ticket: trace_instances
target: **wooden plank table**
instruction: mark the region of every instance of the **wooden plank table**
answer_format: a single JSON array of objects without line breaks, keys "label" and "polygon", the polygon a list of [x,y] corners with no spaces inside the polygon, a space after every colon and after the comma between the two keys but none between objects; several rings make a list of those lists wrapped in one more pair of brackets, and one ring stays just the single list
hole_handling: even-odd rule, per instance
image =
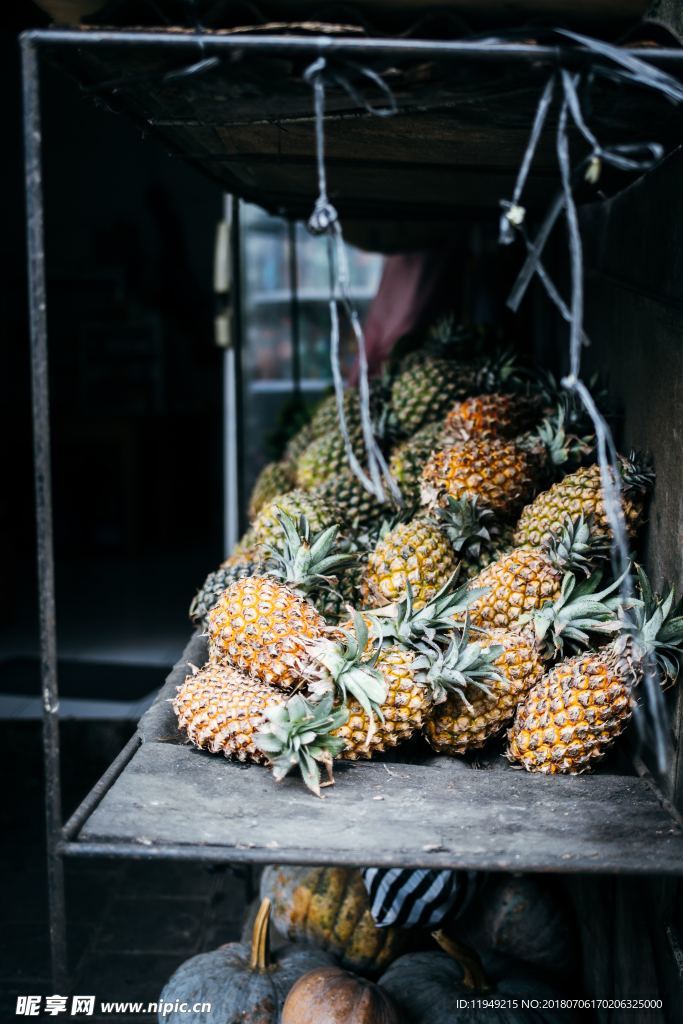
[{"label": "wooden plank table", "polygon": [[646,778],[608,774],[573,777],[546,777],[499,765],[479,771],[456,759],[436,756],[423,763],[380,762],[337,764],[336,785],[318,800],[294,776],[276,785],[266,768],[240,765],[184,744],[169,702],[187,672],[187,663],[201,664],[207,654],[204,638],[194,636],[140,727],[138,749],[84,824],[73,846],[100,848],[103,843],[142,855],[175,854],[227,862],[291,863],[414,866],[571,873],[683,874],[683,831]]}]

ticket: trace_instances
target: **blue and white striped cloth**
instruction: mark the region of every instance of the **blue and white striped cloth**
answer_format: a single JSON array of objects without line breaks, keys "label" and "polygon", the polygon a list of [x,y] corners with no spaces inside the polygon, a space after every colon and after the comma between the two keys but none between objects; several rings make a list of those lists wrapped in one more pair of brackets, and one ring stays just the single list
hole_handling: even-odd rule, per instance
[{"label": "blue and white striped cloth", "polygon": [[436,928],[448,917],[458,916],[469,906],[481,887],[484,875],[473,871],[432,870],[427,869],[365,868],[362,872],[364,883],[369,896],[372,915],[378,927],[396,926],[404,928]]}]

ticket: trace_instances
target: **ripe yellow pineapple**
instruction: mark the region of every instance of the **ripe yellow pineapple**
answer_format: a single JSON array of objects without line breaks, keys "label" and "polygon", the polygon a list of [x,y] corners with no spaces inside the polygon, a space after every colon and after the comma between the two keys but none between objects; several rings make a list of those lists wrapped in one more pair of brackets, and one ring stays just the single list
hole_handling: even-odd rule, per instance
[{"label": "ripe yellow pineapple", "polygon": [[401,523],[383,532],[368,557],[360,584],[361,599],[365,607],[377,607],[403,599],[408,583],[411,587],[414,607],[420,607],[433,598],[459,568],[466,577],[474,576],[483,566],[489,563],[505,540],[490,510],[479,508],[477,498],[456,500],[448,497],[444,506],[422,512],[407,523]]},{"label": "ripe yellow pineapple", "polygon": [[[447,650],[435,657],[429,673],[433,689],[442,685],[449,693],[444,703],[438,703],[424,730],[428,742],[440,753],[459,754],[483,746],[490,737],[500,732],[512,718],[520,701],[543,677],[545,663],[568,645],[581,646],[588,644],[590,632],[609,634],[616,626],[614,609],[608,599],[620,585],[621,579],[597,594],[599,573],[577,585],[576,578],[567,572],[558,600],[534,614],[530,624],[514,630],[496,629],[478,631],[471,643],[467,624],[461,636],[455,635]],[[483,654],[490,659],[482,671],[473,673],[470,666],[478,659],[481,666]],[[468,668],[468,679],[462,675],[462,667]]]},{"label": "ripe yellow pineapple", "polygon": [[568,520],[558,537],[552,537],[543,546],[535,548],[514,548],[487,566],[471,580],[471,586],[485,591],[468,606],[472,625],[483,628],[512,628],[523,617],[560,597],[563,578],[567,570],[588,573],[593,561],[604,552],[604,538],[595,535],[591,524],[580,516],[573,520]]},{"label": "ripe yellow pineapple", "polygon": [[209,613],[208,624],[211,659],[226,662],[257,677],[266,683],[290,689],[302,682],[306,665],[306,641],[321,637],[326,631],[326,621],[309,600],[300,596],[270,576],[256,576],[238,580],[229,586]]},{"label": "ripe yellow pineapple", "polygon": [[361,601],[365,607],[377,607],[398,601],[404,597],[408,582],[413,590],[415,606],[421,606],[430,600],[457,571],[458,561],[454,548],[447,535],[432,515],[419,515],[407,523],[400,523],[381,537],[374,549],[369,555],[360,585]]},{"label": "ripe yellow pineapple", "polygon": [[439,504],[447,495],[456,499],[476,497],[485,506],[504,518],[513,516],[533,493],[538,477],[538,463],[533,454],[514,441],[493,438],[485,441],[472,440],[457,443],[447,448],[433,452],[426,464],[422,474],[421,489],[422,503],[426,505]]},{"label": "ripe yellow pineapple", "polygon": [[268,575],[252,576],[236,580],[222,593],[207,616],[211,660],[230,664],[257,677],[263,682],[289,689],[301,683],[308,663],[307,644],[323,636],[328,630],[325,619],[312,600],[324,605],[328,594],[335,601],[334,574],[354,560],[354,556],[333,551],[338,527],[332,526],[317,534],[312,534],[305,519],[300,523],[280,511],[278,522],[286,539],[282,552],[272,551]]},{"label": "ripe yellow pineapple", "polygon": [[[424,734],[430,744],[437,752],[454,755],[482,747],[490,737],[497,734],[512,718],[521,699],[543,676],[543,666],[533,629],[515,631],[492,629],[476,636],[476,646],[483,651],[493,651],[492,671],[477,682],[450,692],[445,701],[436,705],[424,728]],[[455,640],[432,670],[435,674],[449,672],[451,662],[462,653],[462,639]]]},{"label": "ripe yellow pineapple", "polygon": [[513,438],[528,430],[540,416],[541,404],[538,399],[521,394],[499,393],[475,395],[456,403],[446,417],[444,424],[445,431],[457,441],[472,440],[480,441],[495,438]]},{"label": "ripe yellow pineapple", "polygon": [[[565,477],[540,494],[522,510],[514,535],[514,543],[519,546],[526,544],[538,545],[546,538],[560,531],[568,518],[572,518],[580,514],[593,517],[599,531],[608,534],[610,530],[605,512],[599,466],[595,464],[579,469]],[[645,499],[654,479],[653,474],[634,452],[628,458],[620,457],[620,470],[623,493],[623,508],[625,523],[630,535],[634,536],[643,521]]]},{"label": "ripe yellow pineapple", "polygon": [[267,756],[255,745],[255,736],[266,720],[265,712],[268,707],[284,704],[286,697],[285,693],[231,667],[210,662],[200,670],[188,675],[172,703],[179,727],[195,746],[238,760],[263,764],[267,763]]},{"label": "ripe yellow pineapple", "polygon": [[658,673],[663,685],[675,683],[680,670],[681,649],[683,645],[683,619],[674,605],[673,587],[662,599],[654,595],[647,577],[639,570],[640,599],[631,610],[624,612],[620,635],[598,651],[589,651],[560,662],[532,688],[519,708],[513,725],[509,732],[509,757],[530,772],[577,774],[591,769],[625,728],[632,714],[638,685],[648,670]]},{"label": "ripe yellow pineapple", "polygon": [[375,725],[373,718],[358,700],[352,698],[346,702],[349,719],[333,733],[345,742],[340,757],[347,760],[370,758],[376,753],[394,747],[410,738],[421,728],[432,706],[432,694],[414,667],[416,652],[400,645],[393,645],[382,649],[371,664],[380,674],[386,688],[386,696],[378,706],[379,720]]}]

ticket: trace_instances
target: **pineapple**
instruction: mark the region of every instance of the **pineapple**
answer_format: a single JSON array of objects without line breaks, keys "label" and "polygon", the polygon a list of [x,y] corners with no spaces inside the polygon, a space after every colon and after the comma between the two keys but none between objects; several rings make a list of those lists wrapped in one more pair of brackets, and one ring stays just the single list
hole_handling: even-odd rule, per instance
[{"label": "pineapple", "polygon": [[295,475],[290,464],[286,462],[270,462],[262,469],[253,487],[250,499],[248,512],[250,521],[254,520],[263,507],[277,497],[291,490],[295,485]]},{"label": "pineapple", "polygon": [[423,470],[421,481],[422,504],[432,505],[443,501],[445,495],[455,498],[477,497],[482,504],[504,518],[512,517],[534,492],[537,476],[536,460],[533,455],[516,442],[496,438],[482,442],[474,440],[462,442],[432,453]]},{"label": "pineapple", "polygon": [[[493,628],[477,636],[477,644],[468,644],[480,651],[492,653],[492,661],[489,672],[475,684],[457,688],[449,693],[445,701],[437,705],[424,728],[425,737],[436,752],[454,755],[482,747],[490,737],[497,734],[512,719],[519,701],[543,676],[543,666],[533,631],[529,629],[516,632]],[[466,631],[460,638],[454,639],[447,650],[433,666],[432,671],[438,679],[442,674],[447,678],[453,675],[452,665],[463,653],[462,648],[468,639]]]},{"label": "pineapple", "polygon": [[575,573],[583,572],[587,575],[595,559],[604,554],[605,539],[594,533],[592,524],[580,516],[573,520],[568,520],[559,536],[536,548],[514,548],[487,566],[471,580],[471,586],[485,591],[468,607],[472,625],[483,628],[510,628],[515,626],[521,618],[548,603],[554,602],[560,595],[565,571],[570,570]]},{"label": "pineapple", "polygon": [[256,734],[266,721],[265,714],[267,708],[284,704],[287,694],[231,667],[210,662],[202,668],[187,677],[172,703],[181,731],[185,732],[189,741],[199,748],[222,754],[229,758],[263,764],[267,763],[267,758],[254,742]]},{"label": "pineapple", "polygon": [[[568,519],[580,513],[593,516],[597,527],[601,532],[609,533],[610,529],[605,512],[599,466],[595,464],[579,469],[565,477],[540,494],[523,509],[515,530],[514,541],[516,545],[530,544],[536,546],[546,538],[559,532]],[[623,493],[623,508],[625,524],[632,538],[643,521],[645,499],[654,479],[653,474],[638,455],[632,452],[628,458],[620,457],[620,470]]]},{"label": "pineapple", "polygon": [[367,491],[352,471],[348,468],[344,468],[311,493],[335,507],[354,533],[362,533],[372,529],[396,511],[394,505],[389,501],[382,503]]},{"label": "pineapple", "polygon": [[519,708],[509,735],[509,757],[527,770],[549,774],[578,774],[591,769],[624,730],[633,712],[635,688],[649,672],[657,673],[664,684],[676,682],[683,645],[683,619],[675,608],[673,587],[662,599],[654,595],[644,571],[639,570],[640,598],[624,616],[620,634],[599,651],[590,651],[559,662],[532,688]]},{"label": "pineapple", "polygon": [[406,369],[396,377],[391,386],[391,407],[393,416],[404,435],[411,436],[427,424],[440,420],[457,400],[464,398],[476,387],[476,371],[472,364],[456,362],[441,358],[425,358]]},{"label": "pineapple", "polygon": [[263,574],[266,570],[266,562],[241,558],[221,567],[207,576],[202,586],[193,599],[189,611],[189,617],[195,625],[206,628],[209,613],[219,599],[224,590],[232,583],[240,579]]},{"label": "pineapple", "polygon": [[400,487],[405,504],[409,507],[419,503],[421,474],[425,464],[433,451],[450,443],[444,434],[444,426],[441,420],[425,425],[412,436],[394,448],[389,463],[390,473]]},{"label": "pineapple", "polygon": [[382,534],[368,557],[360,583],[361,599],[365,607],[376,607],[399,600],[404,596],[407,584],[411,585],[415,607],[420,607],[430,600],[462,566],[469,577],[490,561],[490,555],[500,538],[496,527],[488,528],[492,515],[489,509],[479,509],[476,498],[457,501],[448,497],[445,507],[422,513],[407,522],[400,523]]},{"label": "pineapple", "polygon": [[363,657],[368,641],[368,629],[363,618],[356,613],[352,630],[345,630],[338,641],[324,640],[311,648],[312,690],[318,693],[337,692],[348,712],[348,720],[332,734],[344,741],[342,757],[348,760],[371,757],[406,740],[420,729],[432,703],[431,694],[413,668],[417,652],[399,644],[383,645]]},{"label": "pineapple", "polygon": [[406,523],[400,523],[383,536],[369,555],[360,584],[361,601],[365,607],[378,607],[398,601],[404,597],[407,585],[411,584],[416,606],[421,607],[429,601],[457,571],[458,561],[454,548],[445,532],[433,516],[421,515]]},{"label": "pineapple", "polygon": [[[478,631],[475,645],[469,642],[469,627],[467,623],[461,637],[455,636],[446,652],[439,652],[430,669],[432,686],[444,685],[448,691],[447,699],[436,706],[423,731],[428,741],[439,753],[458,754],[482,747],[490,737],[498,734],[513,717],[520,701],[543,677],[546,662],[569,645],[580,646],[588,643],[588,631],[609,633],[615,626],[614,609],[608,599],[622,582],[617,581],[600,593],[595,592],[600,580],[599,573],[578,585],[575,577],[569,573],[564,578],[560,596],[553,604],[534,614],[530,623],[514,630],[494,629]],[[457,671],[458,665],[476,657],[486,651],[492,660],[487,671],[478,674],[473,685],[463,686]]]},{"label": "pineapple", "polygon": [[[340,430],[336,428],[313,440],[300,456],[296,465],[296,476],[297,486],[304,490],[311,490],[323,484],[331,478],[338,475],[349,466],[348,459],[343,437]],[[352,450],[361,465],[365,458],[365,449],[361,429],[358,425],[349,430]]]},{"label": "pineapple", "polygon": [[259,560],[262,555],[262,551],[251,528],[243,534],[243,535],[233,548],[231,552],[220,564],[219,569],[230,569],[234,568],[239,569],[242,565],[252,563]]},{"label": "pineapple", "polygon": [[308,659],[306,645],[328,633],[326,621],[314,603],[325,604],[329,599],[338,610],[341,603],[335,596],[331,574],[348,565],[354,556],[332,552],[338,531],[335,525],[313,536],[305,520],[298,526],[290,516],[279,513],[279,524],[286,539],[282,552],[271,551],[273,566],[271,574],[246,577],[235,581],[222,593],[208,615],[208,630],[211,660],[229,664],[258,678],[265,683],[289,689],[302,683]]},{"label": "pineapple", "polygon": [[290,438],[286,445],[283,457],[283,461],[292,467],[295,474],[295,464],[303,452],[314,439],[310,423],[306,423]]},{"label": "pineapple", "polygon": [[582,458],[591,447],[592,439],[577,436],[566,431],[568,410],[566,404],[561,404],[554,413],[546,417],[535,431],[520,435],[513,440],[497,437],[452,442],[447,448],[433,452],[424,469],[421,480],[421,500],[424,505],[443,503],[445,494],[454,497],[479,497],[483,506],[489,507],[502,518],[512,519],[533,495],[545,478],[567,464]]},{"label": "pineapple", "polygon": [[528,430],[540,416],[541,405],[539,400],[522,394],[499,393],[475,395],[459,402],[451,409],[445,420],[444,426],[447,433],[453,436],[454,440],[483,440],[497,438],[513,438]]},{"label": "pineapple", "polygon": [[318,495],[296,489],[278,496],[262,508],[246,537],[248,549],[255,550],[275,549],[281,550],[286,538],[282,526],[280,517],[283,512],[292,518],[297,519],[303,516],[307,521],[311,531],[316,533],[341,522],[342,517],[338,509]]}]

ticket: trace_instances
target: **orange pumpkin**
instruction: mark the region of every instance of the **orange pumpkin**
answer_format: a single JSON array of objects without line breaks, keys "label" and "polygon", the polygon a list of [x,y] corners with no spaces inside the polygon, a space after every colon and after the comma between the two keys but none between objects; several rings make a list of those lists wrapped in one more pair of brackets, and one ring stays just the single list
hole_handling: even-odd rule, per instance
[{"label": "orange pumpkin", "polygon": [[281,1024],[400,1024],[391,997],[377,985],[336,967],[327,967],[314,970],[300,978],[290,991],[283,1009]]},{"label": "orange pumpkin", "polygon": [[378,929],[370,911],[370,905],[360,872],[352,868],[287,866],[276,865],[265,868],[261,882],[261,898],[269,898],[272,904],[272,920],[279,932],[291,940],[311,943],[335,955],[344,968],[361,973],[380,973],[406,946],[406,935],[393,927]]}]

